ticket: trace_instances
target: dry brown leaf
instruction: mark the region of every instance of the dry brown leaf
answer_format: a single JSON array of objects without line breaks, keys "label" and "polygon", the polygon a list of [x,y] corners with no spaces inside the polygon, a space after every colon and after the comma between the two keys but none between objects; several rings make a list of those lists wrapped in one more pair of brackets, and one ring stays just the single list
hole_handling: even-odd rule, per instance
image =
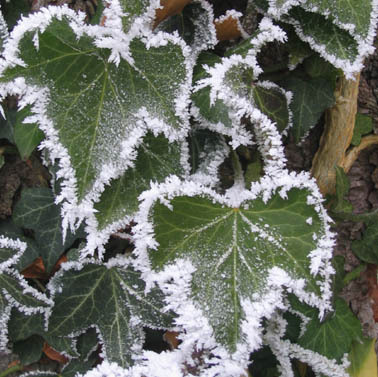
[{"label": "dry brown leaf", "polygon": [[378,267],[375,265],[368,265],[368,267],[365,273],[365,275],[367,279],[369,288],[368,289],[368,293],[371,300],[372,307],[374,315],[374,318],[375,322],[378,322],[378,294],[377,273],[377,269]]},{"label": "dry brown leaf", "polygon": [[180,342],[180,341],[178,338],[179,332],[170,331],[166,331],[163,336],[164,341],[166,341],[169,345],[172,350],[177,348]]},{"label": "dry brown leaf", "polygon": [[321,138],[319,148],[314,158],[311,171],[316,180],[322,195],[335,193],[336,179],[336,172],[335,168],[338,166],[343,166],[346,151],[350,144],[353,134],[357,109],[357,102],[360,74],[358,74],[354,80],[347,80],[343,77],[339,79],[335,93],[336,104],[326,112],[326,119],[325,128]]},{"label": "dry brown leaf", "polygon": [[68,362],[69,360],[67,357],[54,350],[54,349],[50,347],[48,343],[45,342],[43,347],[43,351],[48,358],[52,360],[56,361],[62,364],[64,364]]},{"label": "dry brown leaf", "polygon": [[241,37],[241,32],[239,28],[238,19],[234,17],[231,15],[228,16],[215,21],[215,26],[217,38],[219,41],[232,40]]},{"label": "dry brown leaf", "polygon": [[187,4],[191,2],[191,0],[161,0],[160,3],[163,8],[159,9],[156,10],[156,14],[155,19],[154,28],[162,22],[162,21],[171,16],[181,13],[183,9]]},{"label": "dry brown leaf", "polygon": [[[27,278],[44,279],[48,279],[49,275],[46,272],[45,267],[43,261],[41,257],[38,257],[32,264],[27,267],[21,272],[24,277]],[[56,272],[60,267],[61,263],[67,262],[67,257],[64,255],[59,258],[59,259],[54,267],[52,271],[52,274]]]},{"label": "dry brown leaf", "polygon": [[24,277],[27,278],[45,279],[48,277],[46,273],[42,258],[38,257],[32,264],[27,267],[21,272]]}]

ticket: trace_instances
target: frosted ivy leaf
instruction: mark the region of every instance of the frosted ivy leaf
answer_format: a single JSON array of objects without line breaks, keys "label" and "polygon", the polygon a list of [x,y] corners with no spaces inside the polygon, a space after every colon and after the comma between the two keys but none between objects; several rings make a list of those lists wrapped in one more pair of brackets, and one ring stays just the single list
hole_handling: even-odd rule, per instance
[{"label": "frosted ivy leaf", "polygon": [[163,30],[171,33],[177,31],[179,34],[191,48],[193,53],[193,59],[202,51],[212,49],[217,43],[216,32],[214,24],[214,17],[211,5],[207,1],[201,0],[197,0],[187,4],[180,14],[171,17],[164,21],[158,26],[157,30]]},{"label": "frosted ivy leaf", "polygon": [[[167,35],[155,41],[149,40],[147,47],[145,41],[136,37],[123,46],[130,54],[127,60],[121,58],[117,66],[109,60],[112,50],[96,47],[95,37],[90,36],[100,32],[98,27],[84,26],[74,13],[65,8],[50,7],[43,12],[32,15],[15,28],[10,42],[5,49],[6,62],[2,70],[1,95],[12,94],[22,96],[22,103],[32,103],[36,121],[48,137],[44,144],[49,150],[52,159],[60,158],[60,174],[65,180],[61,198],[69,200],[68,209],[83,217],[87,211],[93,211],[87,204],[97,198],[110,179],[119,176],[137,156],[134,149],[149,128],[156,135],[162,131],[170,141],[185,137],[188,121],[186,111],[186,95],[189,70],[182,44],[178,39]],[[40,23],[42,30],[35,26]],[[110,33],[105,27],[103,32]],[[122,50],[122,44],[116,47]]]},{"label": "frosted ivy leaf", "polygon": [[256,56],[265,44],[274,40],[282,41],[286,38],[283,31],[269,20],[265,18],[260,23],[258,31],[252,36],[227,52],[225,57],[221,58],[208,53],[200,55],[194,71],[194,92],[192,96],[193,104],[192,113],[203,126],[232,137],[232,144],[234,148],[241,144],[251,143],[251,136],[242,123],[243,116],[249,117],[252,123],[261,123],[261,116],[266,117],[267,122],[274,123],[281,132],[290,125],[290,113],[288,107],[290,100],[290,95],[273,83],[257,80],[262,71],[257,62]]},{"label": "frosted ivy leaf", "polygon": [[149,0],[136,0],[132,1],[126,0],[119,0],[119,3],[123,12],[122,17],[122,22],[123,30],[127,33],[130,29],[136,19],[141,16],[146,12],[151,1]]},{"label": "frosted ivy leaf", "polygon": [[257,5],[263,11],[277,19],[290,23],[294,26],[299,37],[304,41],[308,42],[315,51],[319,52],[322,57],[337,67],[342,69],[348,78],[362,69],[364,58],[373,52],[373,45],[377,23],[378,5],[375,0],[365,0],[353,1],[343,0],[339,1],[327,0],[288,0],[284,1],[278,0],[256,0]]},{"label": "frosted ivy leaf", "polygon": [[285,287],[310,305],[319,307],[321,312],[330,307],[330,275],[333,270],[330,264],[333,244],[324,210],[321,206],[320,194],[316,191],[315,184],[304,175],[297,177],[290,175],[292,183],[288,188],[284,184],[289,177],[283,175],[276,185],[269,179],[260,184],[254,184],[251,191],[230,189],[224,197],[191,182],[170,181],[155,190],[155,201],[153,193],[146,193],[135,233],[136,251],[143,262],[148,254],[151,268],[168,281],[175,275],[164,272],[170,266],[180,265],[182,260],[189,262],[193,267],[189,296],[195,307],[201,311],[211,327],[217,342],[232,354],[240,348],[242,344],[247,344],[250,351],[259,347],[256,343],[261,331],[258,324],[264,315],[268,317],[280,304]]},{"label": "frosted ivy leaf", "polygon": [[0,236],[0,253],[1,257],[0,264],[0,349],[4,351],[8,343],[7,334],[7,328],[11,310],[14,306],[18,310],[25,313],[46,313],[51,303],[45,295],[28,285],[27,281],[12,267],[17,261],[26,248],[26,244],[18,240],[15,240]]},{"label": "frosted ivy leaf", "polygon": [[93,251],[97,246],[103,251],[103,244],[105,244],[110,234],[120,229],[129,223],[136,212],[139,204],[138,197],[143,191],[150,188],[150,182],[161,182],[172,173],[183,177],[188,169],[187,158],[186,143],[182,144],[177,142],[169,143],[168,139],[161,135],[154,137],[152,133],[148,133],[144,138],[137,150],[137,157],[132,168],[131,166],[120,178],[111,181],[110,185],[106,186],[100,197],[99,201],[93,205],[96,211],[93,217],[87,221],[88,242],[87,251]]},{"label": "frosted ivy leaf", "polygon": [[96,327],[99,331],[105,357],[109,360],[117,362],[120,366],[129,366],[132,362],[132,356],[140,352],[144,338],[142,326],[147,326],[155,328],[167,328],[172,326],[172,320],[171,313],[163,312],[163,293],[155,287],[146,295],[144,281],[140,279],[140,273],[134,270],[128,262],[114,259],[102,265],[88,262],[81,264],[73,262],[63,265],[63,270],[54,276],[49,286],[54,298],[54,305],[51,315],[48,320],[48,330],[51,336],[72,336],[85,331],[90,327]]}]

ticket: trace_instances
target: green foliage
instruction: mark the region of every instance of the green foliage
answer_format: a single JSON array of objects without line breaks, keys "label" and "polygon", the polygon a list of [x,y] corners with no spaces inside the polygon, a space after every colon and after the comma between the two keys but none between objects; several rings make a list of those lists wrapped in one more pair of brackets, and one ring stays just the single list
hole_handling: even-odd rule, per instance
[{"label": "green foliage", "polygon": [[[336,79],[342,74],[351,77],[362,68],[362,59],[371,52],[377,13],[371,0],[362,0],[351,9],[348,1],[259,0],[255,2],[263,17],[250,36],[241,29],[241,40],[217,43],[214,13],[220,5],[204,1],[182,2],[183,12],[176,13],[177,2],[166,2],[161,10],[163,22],[156,18],[160,0],[116,1],[100,2],[90,25],[68,7],[50,7],[21,19],[16,27],[14,22],[25,10],[20,2],[6,2],[0,19],[2,50],[0,73],[0,92],[3,108],[0,124],[1,154],[6,164],[11,161],[10,150],[25,160],[41,156],[51,175],[50,187],[21,187],[15,198],[12,217],[0,222],[0,350],[10,347],[25,365],[39,361],[45,343],[69,359],[55,371],[26,373],[35,376],[117,375],[124,376],[242,376],[248,366],[254,377],[283,375],[309,377],[311,367],[317,375],[346,376],[346,354],[352,361],[350,375],[354,377],[364,362],[357,359],[358,342],[362,337],[361,326],[344,301],[337,297],[346,281],[341,258],[331,260],[334,238],[321,195],[308,172],[295,173],[287,171],[282,138],[288,136],[299,143],[333,103]],[[147,349],[150,330],[177,330],[179,345],[173,350],[160,353]],[[342,169],[336,168],[337,188],[331,211],[344,214],[352,209],[344,198],[350,187]],[[371,221],[362,240],[352,245],[358,256],[369,262],[376,235]],[[354,142],[370,131],[364,119],[358,117]],[[284,58],[269,58],[271,43],[282,49]],[[234,11],[217,20],[219,28],[225,18],[239,18]]]},{"label": "green foliage", "polygon": [[357,113],[356,118],[353,136],[351,142],[352,145],[356,146],[360,144],[362,136],[367,134],[373,131],[373,123],[371,117],[368,116],[363,114]]}]

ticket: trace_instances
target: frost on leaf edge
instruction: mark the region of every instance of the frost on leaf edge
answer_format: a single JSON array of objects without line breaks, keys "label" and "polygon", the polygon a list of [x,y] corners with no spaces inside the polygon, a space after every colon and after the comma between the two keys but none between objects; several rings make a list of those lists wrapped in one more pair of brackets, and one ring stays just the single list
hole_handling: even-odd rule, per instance
[{"label": "frost on leaf edge", "polygon": [[[261,319],[265,317],[269,318],[276,309],[288,309],[284,299],[285,294],[282,286],[285,286],[305,302],[318,308],[321,316],[331,308],[332,291],[331,286],[331,277],[334,271],[331,265],[332,249],[334,245],[333,235],[330,230],[330,220],[322,204],[323,200],[313,179],[306,173],[297,174],[284,171],[280,177],[265,177],[252,185],[251,190],[240,191],[240,187],[231,188],[224,196],[218,194],[211,189],[193,181],[182,181],[176,177],[169,177],[165,183],[153,187],[141,195],[142,202],[136,220],[137,225],[133,228],[135,245],[136,268],[143,271],[143,277],[147,285],[147,289],[157,283],[167,295],[167,306],[179,315],[176,324],[187,331],[181,336],[182,344],[178,347],[190,358],[190,350],[201,348],[201,346],[209,347],[214,357],[214,370],[222,371],[226,366],[247,365],[249,353],[261,347],[263,338],[262,334]],[[244,300],[242,306],[248,318],[242,324],[242,330],[246,338],[246,343],[238,344],[236,352],[232,355],[216,342],[207,319],[189,298],[191,275],[194,271],[193,267],[189,261],[179,259],[175,264],[168,265],[162,272],[154,272],[151,268],[148,256],[148,249],[154,249],[158,246],[154,237],[154,228],[149,219],[149,214],[155,203],[159,201],[169,207],[169,200],[177,196],[202,196],[207,197],[216,202],[232,207],[238,207],[242,202],[260,197],[266,202],[274,192],[278,192],[284,199],[290,188],[308,189],[311,193],[308,198],[308,204],[313,205],[323,222],[325,236],[317,242],[318,247],[310,253],[311,262],[310,266],[312,274],[317,275],[325,280],[320,285],[322,297],[318,297],[313,293],[305,292],[303,282],[293,280],[282,270],[274,267],[270,272],[267,284],[274,288],[255,302]],[[194,321],[192,313],[195,312]]]},{"label": "frost on leaf edge", "polygon": [[[190,61],[190,50],[179,36],[160,32],[154,35],[152,33],[140,35],[142,41],[148,48],[161,46],[171,43],[180,47],[185,59],[186,79],[176,100],[176,115],[182,119],[182,128],[175,132],[158,119],[152,118],[145,109],[141,108],[136,115],[139,119],[138,125],[128,139],[122,142],[123,153],[120,154],[124,161],[124,166],[122,170],[109,166],[104,166],[102,172],[95,182],[91,190],[79,205],[76,196],[76,180],[67,150],[59,141],[58,133],[54,128],[52,122],[46,115],[46,106],[49,100],[48,90],[43,88],[27,86],[23,78],[17,78],[12,82],[6,83],[0,86],[0,94],[3,99],[8,94],[20,96],[19,105],[20,109],[28,105],[32,106],[33,115],[28,117],[27,122],[37,123],[46,136],[39,148],[49,150],[48,157],[50,161],[59,160],[59,170],[56,177],[64,179],[61,193],[56,199],[57,204],[62,202],[63,229],[65,234],[69,226],[73,232],[84,219],[90,218],[94,212],[93,203],[98,200],[106,184],[109,184],[110,180],[118,178],[128,167],[132,166],[136,157],[136,150],[146,133],[150,130],[156,135],[161,132],[167,137],[170,142],[183,140],[187,135],[189,128],[189,111],[188,113],[190,85],[192,74],[192,65]],[[65,17],[68,21],[71,28],[79,39],[84,33],[94,39],[94,44],[100,48],[110,48],[112,52],[109,59],[116,64],[120,56],[117,51],[120,46],[116,39],[121,35],[122,31],[101,26],[84,24],[84,17],[82,13],[77,14],[66,5],[60,7],[50,6],[26,17],[15,27],[5,45],[4,58],[0,63],[0,75],[5,69],[18,65],[25,65],[18,56],[18,45],[20,41],[27,32],[36,32],[34,40],[35,48],[38,49],[38,31],[43,32],[55,17],[59,22]],[[130,64],[134,63],[125,48],[121,56]],[[120,47],[125,47],[125,43]]]}]

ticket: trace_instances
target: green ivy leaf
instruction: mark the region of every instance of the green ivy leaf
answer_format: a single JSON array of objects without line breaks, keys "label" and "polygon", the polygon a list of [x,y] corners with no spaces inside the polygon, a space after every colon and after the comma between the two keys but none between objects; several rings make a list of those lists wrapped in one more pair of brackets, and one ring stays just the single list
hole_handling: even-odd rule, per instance
[{"label": "green ivy leaf", "polygon": [[44,343],[44,339],[37,335],[32,335],[30,338],[14,343],[13,348],[13,352],[17,354],[22,365],[28,365],[36,362],[40,359],[42,355],[42,351]]},{"label": "green ivy leaf", "polygon": [[[229,115],[229,109],[222,100],[217,99],[212,106],[210,102],[210,87],[206,87],[192,93],[192,100],[194,105],[198,108],[199,114],[211,124],[221,124],[228,128],[232,128],[232,121]],[[193,74],[193,83],[194,85],[200,80],[207,76],[206,72],[203,66],[206,65],[210,67],[214,66],[217,63],[221,63],[221,58],[213,53],[204,52],[199,55]]]},{"label": "green ivy leaf", "polygon": [[378,264],[378,252],[377,248],[378,236],[378,223],[374,222],[368,222],[367,227],[363,234],[363,238],[360,240],[353,240],[351,246],[352,250],[357,257],[363,261],[369,263]]},{"label": "green ivy leaf", "polygon": [[347,200],[345,198],[349,191],[350,186],[348,178],[343,168],[338,166],[335,168],[336,172],[336,196],[335,194],[336,201],[332,204],[331,211],[338,213],[349,213],[353,211],[353,207],[351,203]]},{"label": "green ivy leaf", "polygon": [[7,1],[3,3],[2,4],[1,10],[4,16],[4,18],[8,25],[9,29],[12,29],[22,16],[26,16],[30,10],[30,5],[28,1],[26,0],[13,0],[9,2]]},{"label": "green ivy leaf", "polygon": [[49,332],[51,336],[66,336],[86,330],[90,326],[95,326],[99,329],[103,343],[103,351],[108,359],[115,362],[124,367],[132,363],[132,356],[142,344],[143,340],[142,325],[152,326],[156,328],[167,328],[172,325],[170,314],[162,312],[163,296],[160,290],[154,289],[146,295],[144,292],[145,286],[138,273],[130,267],[123,267],[100,265],[89,263],[79,269],[73,268],[55,276],[52,283],[52,287],[60,287],[55,293],[54,299],[55,303],[49,321]]},{"label": "green ivy leaf", "polygon": [[[35,47],[33,40],[34,33],[29,31],[24,34],[19,43],[20,57],[25,63],[25,68],[19,65],[4,70],[1,81],[5,83],[20,77],[25,78],[26,84],[49,89],[49,95],[46,114],[52,121],[60,142],[68,152],[77,183],[76,194],[79,202],[93,189],[105,166],[123,170],[124,162],[121,157],[123,143],[141,123],[142,116],[137,114],[142,108],[152,120],[157,121],[171,139],[178,138],[186,122],[176,112],[177,97],[182,95],[183,86],[187,79],[186,59],[180,46],[169,41],[164,46],[147,48],[142,40],[136,37],[128,45],[133,64],[121,58],[118,65],[109,62],[110,51],[96,47],[93,40],[85,34],[78,38],[69,25],[66,16],[60,21],[53,19],[43,32],[39,32],[39,49]],[[124,159],[130,159],[129,154]]]},{"label": "green ivy leaf", "polygon": [[146,12],[148,7],[150,4],[150,0],[137,0],[133,1],[125,0],[120,0],[120,4],[123,12],[122,19],[122,23],[124,32],[127,33],[130,29],[134,22],[136,18],[142,16]]},{"label": "green ivy leaf", "polygon": [[170,33],[177,32],[192,49],[192,54],[197,54],[201,51],[213,48],[217,43],[216,35],[215,31],[213,14],[203,7],[201,3],[197,2],[193,2],[186,5],[181,13],[170,17],[160,23],[156,31],[162,30]]},{"label": "green ivy leaf", "polygon": [[151,209],[150,218],[154,225],[154,233],[158,246],[148,254],[153,268],[157,271],[182,258],[188,259],[195,268],[191,285],[191,297],[195,303],[203,312],[213,329],[216,340],[232,353],[243,338],[240,326],[245,317],[240,302],[244,299],[256,300],[252,297],[263,295],[269,290],[267,286],[269,271],[275,266],[285,270],[293,279],[304,278],[307,283],[307,289],[316,295],[320,294],[317,278],[310,272],[310,262],[309,253],[317,247],[313,235],[322,237],[323,231],[322,221],[313,207],[307,204],[308,190],[291,189],[286,200],[276,194],[265,203],[262,199],[247,200],[237,208],[231,208],[211,197],[203,196],[177,196],[169,201],[169,208],[157,201]]},{"label": "green ivy leaf", "polygon": [[352,145],[356,146],[360,144],[362,136],[372,132],[373,128],[373,125],[372,118],[366,115],[357,112],[356,116],[355,125],[351,142]]},{"label": "green ivy leaf", "polygon": [[12,219],[8,219],[5,221],[0,222],[0,234],[4,236],[9,238],[18,239],[26,244],[26,249],[24,253],[20,257],[17,262],[15,266],[20,273],[24,268],[30,265],[33,261],[39,257],[39,248],[36,242],[31,238],[23,236],[25,235],[21,228],[15,225]]},{"label": "green ivy leaf", "polygon": [[304,348],[314,351],[325,356],[329,359],[335,359],[340,362],[344,354],[350,352],[352,346],[352,342],[358,340],[362,340],[362,329],[360,321],[354,315],[344,300],[340,298],[336,298],[334,305],[334,312],[329,315],[323,322],[319,322],[319,314],[317,310],[300,302],[291,296],[290,301],[292,308],[302,313],[311,320],[306,325],[306,330],[303,335],[299,337],[298,344]]},{"label": "green ivy leaf", "polygon": [[307,11],[298,6],[291,9],[289,13],[290,17],[294,24],[298,28],[297,32],[302,39],[312,38],[314,42],[311,47],[315,49],[315,51],[317,46],[322,46],[325,50],[322,55],[334,56],[341,60],[345,61],[351,64],[358,58],[358,44],[351,34],[337,26],[329,19],[320,14]]},{"label": "green ivy leaf", "polygon": [[184,175],[184,170],[181,164],[181,147],[179,143],[169,143],[165,137],[161,136],[155,137],[149,133],[137,150],[138,155],[133,168],[129,168],[121,178],[112,181],[110,185],[106,187],[100,198],[99,202],[95,204],[94,208],[98,211],[95,215],[98,223],[98,230],[102,230],[106,227],[126,217],[130,217],[134,215],[138,208],[138,196],[150,187],[150,182],[162,182],[165,178],[171,174],[182,176]]},{"label": "green ivy leaf", "polygon": [[38,313],[27,315],[18,311],[19,310],[12,309],[11,315],[8,324],[8,334],[10,339],[13,343],[22,341],[34,335],[38,335],[44,338],[47,343],[57,351],[73,357],[78,357],[79,355],[72,343],[73,343],[73,339],[64,337],[51,336],[50,333],[45,331],[45,315]]},{"label": "green ivy leaf", "polygon": [[325,110],[334,104],[334,97],[332,84],[327,80],[320,78],[305,80],[299,77],[293,76],[280,81],[279,84],[293,93],[293,98],[290,106],[293,113],[293,124],[292,133],[296,142],[299,142],[317,122]]},{"label": "green ivy leaf", "polygon": [[64,243],[61,222],[62,224],[62,220],[59,206],[55,204],[54,196],[51,190],[47,188],[30,188],[22,190],[21,198],[17,203],[13,212],[13,219],[16,224],[21,227],[31,229],[35,231],[35,239],[38,245],[40,255],[43,259],[46,270],[49,274],[59,258],[68,246],[72,244],[76,236],[68,231]]}]

